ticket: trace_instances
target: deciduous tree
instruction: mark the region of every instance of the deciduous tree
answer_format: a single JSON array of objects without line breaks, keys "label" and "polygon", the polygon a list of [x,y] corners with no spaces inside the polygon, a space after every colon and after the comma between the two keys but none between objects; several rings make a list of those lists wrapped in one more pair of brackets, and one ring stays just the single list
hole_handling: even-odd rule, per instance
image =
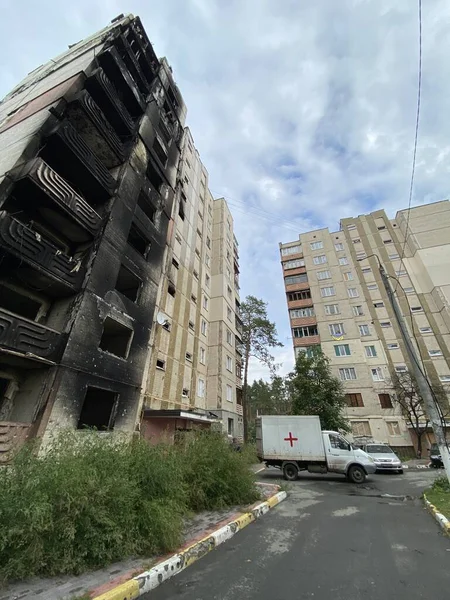
[{"label": "deciduous tree", "polygon": [[346,402],[344,389],[341,381],[332,374],[328,358],[318,349],[314,349],[309,357],[306,353],[299,353],[294,370],[288,377],[292,405],[291,414],[296,415],[319,415],[322,429],[346,432],[350,431],[349,423],[344,413]]}]

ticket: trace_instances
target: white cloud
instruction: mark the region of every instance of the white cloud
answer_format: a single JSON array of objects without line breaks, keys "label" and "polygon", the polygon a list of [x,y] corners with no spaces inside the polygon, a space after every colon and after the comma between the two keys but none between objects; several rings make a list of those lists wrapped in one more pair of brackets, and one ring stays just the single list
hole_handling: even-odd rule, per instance
[{"label": "white cloud", "polygon": [[[275,353],[289,371],[293,358],[277,242],[294,240],[300,231],[325,226],[336,229],[341,218],[384,207],[390,215],[407,206],[416,108],[418,31],[417,2],[406,0],[327,0],[316,2],[257,0],[124,1],[81,0],[70,9],[55,0],[37,3],[23,1],[4,5],[0,24],[2,85],[4,93],[26,73],[77,40],[100,28],[120,11],[139,14],[158,54],[167,55],[188,107],[188,123],[209,173],[212,192],[229,198],[240,243],[241,291],[268,300],[270,317],[276,321],[281,340],[287,345]],[[446,76],[450,44],[449,27],[450,5],[443,0],[423,4],[423,88],[414,205],[448,197],[450,137],[448,102],[450,84]],[[257,378],[262,371],[254,365],[252,375]]]}]

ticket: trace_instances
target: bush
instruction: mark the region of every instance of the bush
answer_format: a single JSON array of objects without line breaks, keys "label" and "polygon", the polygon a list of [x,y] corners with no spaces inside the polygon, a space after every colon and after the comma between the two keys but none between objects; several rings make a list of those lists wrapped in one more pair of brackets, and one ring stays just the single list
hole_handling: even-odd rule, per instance
[{"label": "bush", "polygon": [[449,481],[446,476],[440,476],[433,482],[432,486],[432,490],[439,492],[450,492],[450,485]]},{"label": "bush", "polygon": [[233,451],[222,437],[214,434],[189,436],[178,446],[149,446],[146,441],[107,436],[93,432],[71,433],[58,436],[44,455],[38,457],[32,444],[25,447],[16,457],[11,467],[0,470],[0,579],[6,580],[41,575],[76,573],[103,566],[126,557],[166,552],[175,549],[182,541],[183,521],[189,511],[216,508],[251,502],[257,498],[253,478],[240,454]]},{"label": "bush", "polygon": [[201,433],[195,436],[187,436],[185,443],[185,475],[188,488],[187,496],[189,508],[195,511],[216,509],[237,504],[250,503],[257,499],[254,483],[254,476],[250,471],[243,455],[232,448],[227,440],[220,434]]}]

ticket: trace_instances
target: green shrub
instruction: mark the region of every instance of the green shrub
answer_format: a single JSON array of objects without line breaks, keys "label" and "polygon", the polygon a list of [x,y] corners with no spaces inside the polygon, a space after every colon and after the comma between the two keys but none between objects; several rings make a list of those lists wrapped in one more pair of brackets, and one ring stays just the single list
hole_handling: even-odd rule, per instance
[{"label": "green shrub", "polygon": [[209,434],[187,436],[178,446],[150,446],[145,441],[105,435],[87,431],[82,434],[73,432],[58,436],[44,455],[38,456],[32,443],[22,450],[9,468],[0,469],[0,579],[17,579],[34,575],[52,575],[64,573],[77,573],[102,566],[127,557],[165,552],[175,549],[181,543],[184,518],[189,511],[223,507],[252,502],[256,497],[255,483],[243,456],[232,450],[222,436]]},{"label": "green shrub", "polygon": [[253,465],[258,464],[259,460],[258,460],[256,448],[256,443],[248,442],[243,444],[241,448],[241,452],[243,459],[246,463],[249,466]]},{"label": "green shrub", "polygon": [[450,492],[450,484],[448,478],[445,476],[440,476],[434,481],[432,485],[432,489],[438,492]]}]

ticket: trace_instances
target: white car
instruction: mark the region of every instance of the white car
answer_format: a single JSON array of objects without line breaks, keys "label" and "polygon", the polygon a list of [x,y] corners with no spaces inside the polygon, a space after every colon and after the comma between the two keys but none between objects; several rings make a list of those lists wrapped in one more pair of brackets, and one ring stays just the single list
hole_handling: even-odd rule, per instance
[{"label": "white car", "polygon": [[388,444],[371,443],[363,446],[362,449],[370,456],[374,459],[377,471],[385,470],[394,471],[399,474],[403,473],[403,466],[401,461],[392,449]]}]

